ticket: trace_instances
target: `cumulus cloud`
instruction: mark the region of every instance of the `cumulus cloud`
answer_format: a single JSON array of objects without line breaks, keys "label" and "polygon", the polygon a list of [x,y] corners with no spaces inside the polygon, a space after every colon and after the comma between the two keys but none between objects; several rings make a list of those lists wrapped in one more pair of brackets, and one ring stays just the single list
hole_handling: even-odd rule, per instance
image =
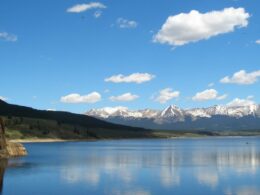
[{"label": "cumulus cloud", "polygon": [[227,103],[227,106],[232,107],[247,106],[249,106],[254,104],[256,103],[252,100],[252,96],[248,96],[246,99],[242,99],[238,98],[233,99],[231,102]]},{"label": "cumulus cloud", "polygon": [[133,20],[129,20],[122,18],[118,18],[116,24],[117,24],[119,28],[136,28],[138,24],[137,22]]},{"label": "cumulus cloud", "polygon": [[178,98],[180,96],[180,92],[178,91],[174,91],[170,88],[164,88],[166,89],[162,89],[159,93],[159,95],[155,98],[155,102],[156,101],[160,103],[163,104],[174,98]]},{"label": "cumulus cloud", "polygon": [[71,7],[67,9],[67,12],[72,13],[79,13],[84,12],[91,9],[105,9],[106,7],[105,5],[99,2],[93,2],[89,3],[83,4],[78,4]]},{"label": "cumulus cloud", "polygon": [[122,83],[136,83],[141,84],[139,83],[147,82],[153,79],[155,76],[148,73],[134,73],[130,75],[128,75],[126,76],[121,74],[117,75],[114,75],[110,77],[105,79],[105,82]]},{"label": "cumulus cloud", "polygon": [[7,98],[2,96],[0,96],[0,100],[5,101],[7,100]]},{"label": "cumulus cloud", "polygon": [[258,40],[256,40],[256,44],[260,44],[260,39]]},{"label": "cumulus cloud", "polygon": [[61,97],[60,101],[64,103],[75,103],[73,104],[82,103],[95,103],[101,100],[101,95],[97,92],[93,92],[91,93],[86,95],[82,95],[75,93],[71,94]]},{"label": "cumulus cloud", "polygon": [[118,96],[111,96],[110,99],[112,101],[122,101],[126,102],[128,101],[132,101],[138,98],[140,96],[129,93],[126,93]]},{"label": "cumulus cloud", "polygon": [[18,39],[16,35],[7,33],[8,32],[0,32],[0,40],[2,40],[10,42],[16,42]]},{"label": "cumulus cloud", "polygon": [[168,18],[159,31],[154,37],[154,41],[163,44],[167,44],[175,46],[180,46],[192,42],[196,42],[200,40],[204,40],[222,34],[234,31],[237,28],[242,28],[247,26],[250,15],[246,12],[244,8],[235,8],[231,7],[220,11],[213,11],[205,13],[201,13],[197,10],[193,10],[188,13],[182,13],[173,16],[169,16]]},{"label": "cumulus cloud", "polygon": [[226,94],[219,96],[215,99],[219,100],[223,100],[227,98],[229,96]]},{"label": "cumulus cloud", "polygon": [[221,83],[228,83],[244,85],[248,85],[253,84],[258,81],[258,79],[260,76],[260,70],[258,70],[248,73],[244,70],[241,70],[237,72],[233,74],[234,75],[230,77],[228,76],[225,77],[220,80]]},{"label": "cumulus cloud", "polygon": [[196,95],[192,97],[192,100],[195,101],[202,101],[215,100],[213,99],[218,100],[222,100],[226,98],[227,96],[226,94],[219,96],[217,91],[214,89],[208,89],[206,90],[205,90],[201,92],[196,93]]}]

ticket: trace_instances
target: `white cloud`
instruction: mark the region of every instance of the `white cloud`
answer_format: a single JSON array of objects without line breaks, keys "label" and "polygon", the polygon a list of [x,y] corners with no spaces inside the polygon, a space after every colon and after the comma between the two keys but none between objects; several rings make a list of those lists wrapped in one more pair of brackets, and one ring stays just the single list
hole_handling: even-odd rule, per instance
[{"label": "white cloud", "polygon": [[232,107],[243,106],[247,106],[255,104],[256,103],[252,100],[252,96],[249,96],[245,99],[235,98],[235,99],[228,103],[227,102],[227,106]]},{"label": "white cloud", "polygon": [[221,79],[220,82],[223,83],[229,83],[245,85],[253,84],[258,81],[258,77],[260,77],[260,70],[255,71],[248,73],[244,70],[237,71],[239,72],[234,73],[232,77],[227,76]]},{"label": "white cloud", "polygon": [[260,39],[258,40],[256,40],[256,44],[260,44]]},{"label": "white cloud", "polygon": [[105,5],[99,2],[90,2],[92,3],[82,4],[78,4],[71,7],[67,9],[67,12],[72,13],[78,13],[86,11],[92,9],[105,9],[106,7]]},{"label": "white cloud", "polygon": [[119,28],[136,28],[138,24],[137,22],[133,20],[129,20],[122,18],[118,18],[116,24],[117,24]]},{"label": "white cloud", "polygon": [[0,96],[0,100],[5,101],[7,100],[7,98],[2,96]]},{"label": "white cloud", "polygon": [[210,83],[209,82],[208,87],[212,87],[216,84],[213,83]]},{"label": "white cloud", "polygon": [[16,35],[7,33],[8,32],[0,32],[0,40],[2,40],[12,42],[16,42],[18,39]]},{"label": "white cloud", "polygon": [[215,99],[219,100],[222,100],[227,98],[229,96],[226,94],[219,96]]},{"label": "white cloud", "polygon": [[102,11],[98,10],[100,11],[96,11],[93,15],[96,19],[97,18],[101,17],[102,13]]},{"label": "white cloud", "polygon": [[245,10],[244,8],[235,8],[231,7],[220,11],[213,11],[205,13],[201,13],[197,10],[193,10],[188,13],[183,13],[176,15],[167,17],[168,18],[159,31],[154,37],[154,41],[159,43],[172,45],[175,46],[180,46],[192,42],[196,42],[200,40],[208,39],[214,36],[234,31],[236,28],[240,28],[248,26],[248,20],[250,16]]},{"label": "white cloud", "polygon": [[159,95],[155,98],[155,102],[156,101],[162,104],[163,104],[170,100],[174,98],[178,98],[180,96],[180,92],[178,91],[174,91],[170,88],[164,88],[166,89],[162,89],[159,93]]},{"label": "white cloud", "polygon": [[134,95],[130,93],[126,93],[118,96],[111,96],[110,99],[112,101],[132,101],[138,98],[139,96],[138,95]]},{"label": "white cloud", "polygon": [[76,103],[74,104],[79,103],[95,103],[101,100],[101,95],[97,92],[93,92],[91,93],[86,95],[82,95],[75,93],[71,94],[61,97],[60,101],[64,103]]},{"label": "white cloud", "polygon": [[252,95],[250,95],[246,98],[249,99],[253,99],[255,97]]},{"label": "white cloud", "polygon": [[196,95],[192,97],[192,100],[195,101],[202,101],[215,100],[213,99],[218,100],[222,100],[226,98],[227,96],[226,94],[219,96],[218,97],[218,92],[214,89],[209,89],[205,90],[201,92],[196,93]]},{"label": "white cloud", "polygon": [[155,76],[148,73],[134,73],[132,74],[127,76],[121,75],[123,74],[115,75],[114,75],[110,77],[105,79],[105,82],[121,83],[125,82],[123,83],[136,83],[141,84],[139,83],[147,82],[153,79]]}]

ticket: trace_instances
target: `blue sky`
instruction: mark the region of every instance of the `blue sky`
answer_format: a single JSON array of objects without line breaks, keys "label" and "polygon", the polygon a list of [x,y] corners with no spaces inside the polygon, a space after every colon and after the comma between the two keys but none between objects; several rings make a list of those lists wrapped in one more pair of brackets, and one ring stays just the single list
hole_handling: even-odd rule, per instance
[{"label": "blue sky", "polygon": [[1,69],[0,96],[8,102],[43,109],[64,110],[81,113],[93,108],[98,108],[110,106],[124,106],[134,109],[150,108],[161,109],[173,103],[183,108],[205,107],[217,104],[230,105],[260,103],[259,89],[260,85],[260,43],[260,2],[255,0],[182,0],[152,0],[148,1],[132,0],[105,0],[101,1],[61,0],[46,0],[42,1],[26,0],[1,0],[0,5],[0,65]]}]

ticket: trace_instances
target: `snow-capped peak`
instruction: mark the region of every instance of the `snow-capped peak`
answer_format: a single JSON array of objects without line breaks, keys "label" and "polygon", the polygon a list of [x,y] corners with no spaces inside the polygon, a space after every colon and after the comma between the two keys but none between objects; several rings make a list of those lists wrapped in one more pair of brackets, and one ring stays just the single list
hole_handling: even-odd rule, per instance
[{"label": "snow-capped peak", "polygon": [[198,118],[210,118],[217,115],[233,117],[239,118],[244,116],[248,116],[250,115],[256,117],[260,117],[260,105],[252,105],[232,107],[228,106],[216,105],[211,107],[205,108],[182,109],[174,105],[172,105],[161,111],[149,109],[139,110],[136,111],[130,110],[126,107],[107,107],[99,109],[92,109],[85,114],[92,116],[102,118],[116,117],[131,118],[148,118],[157,119],[161,121],[163,119],[171,119],[175,121],[181,121],[185,120],[185,117],[191,117],[195,120]]},{"label": "snow-capped peak", "polygon": [[183,112],[180,108],[175,105],[172,105],[170,106],[165,109],[160,113],[160,117],[172,117],[179,116],[183,116]]},{"label": "snow-capped peak", "polygon": [[154,118],[158,113],[158,111],[149,109],[133,111],[128,109],[127,107],[123,107],[120,106],[116,107],[107,107],[99,109],[92,109],[86,113],[87,115],[96,117],[100,118],[119,117],[130,118],[128,117],[135,118]]},{"label": "snow-capped peak", "polygon": [[87,112],[87,115],[99,117],[103,118],[107,118],[113,115],[116,115],[120,113],[128,112],[128,108],[126,107],[119,106],[117,107],[106,107],[99,109],[91,109],[91,110]]}]

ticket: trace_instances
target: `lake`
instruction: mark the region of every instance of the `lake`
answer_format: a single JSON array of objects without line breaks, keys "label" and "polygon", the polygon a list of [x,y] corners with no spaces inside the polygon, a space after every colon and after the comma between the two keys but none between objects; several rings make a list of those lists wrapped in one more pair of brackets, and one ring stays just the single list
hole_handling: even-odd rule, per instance
[{"label": "lake", "polygon": [[168,140],[164,139],[152,140],[129,140],[82,142],[46,143],[31,143],[25,144],[28,151],[29,155],[25,157],[11,159],[8,161],[1,161],[2,194],[7,195],[47,195],[67,194],[71,195],[81,194],[100,195],[98,194],[115,195],[151,195],[156,194],[163,195],[182,194],[187,195],[191,194],[204,195],[214,194],[237,195],[260,195],[260,138],[256,137],[251,137],[225,138],[185,138]]}]

